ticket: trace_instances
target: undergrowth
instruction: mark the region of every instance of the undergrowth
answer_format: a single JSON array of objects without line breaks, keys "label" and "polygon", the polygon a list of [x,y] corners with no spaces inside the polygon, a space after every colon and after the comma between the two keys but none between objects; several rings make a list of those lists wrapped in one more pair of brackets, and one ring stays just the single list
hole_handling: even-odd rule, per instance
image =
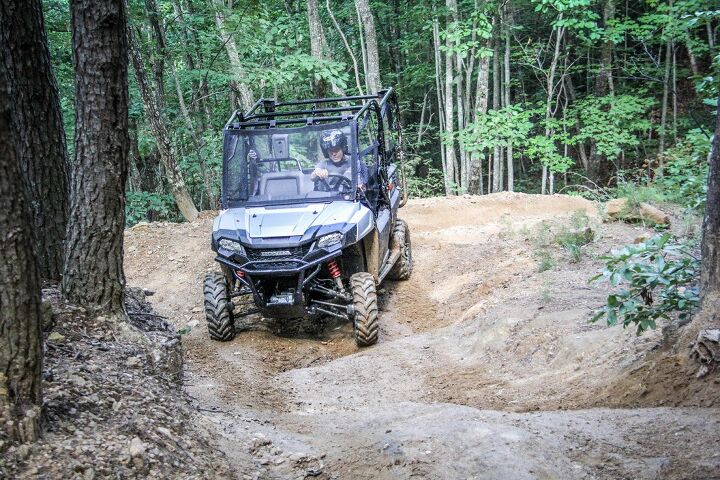
[{"label": "undergrowth", "polygon": [[601,258],[605,263],[604,270],[589,280],[592,282],[602,280],[613,286],[614,290],[607,298],[606,304],[597,310],[589,321],[594,323],[604,317],[609,326],[616,325],[620,321],[625,328],[632,324],[637,326],[637,335],[648,329],[655,329],[659,319],[669,320],[676,313],[681,321],[686,320],[699,304],[698,276],[701,262],[691,253],[691,246],[671,241],[670,232],[653,237],[642,243],[625,247]]}]

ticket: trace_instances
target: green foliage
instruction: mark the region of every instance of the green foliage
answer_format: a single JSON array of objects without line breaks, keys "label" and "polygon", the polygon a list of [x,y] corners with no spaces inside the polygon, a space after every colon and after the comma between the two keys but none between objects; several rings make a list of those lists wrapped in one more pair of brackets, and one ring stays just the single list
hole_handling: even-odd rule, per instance
[{"label": "green foliage", "polygon": [[610,327],[621,321],[624,327],[635,323],[638,335],[650,328],[654,329],[658,319],[670,319],[671,315],[678,313],[680,320],[686,319],[699,304],[698,278],[700,263],[689,251],[688,247],[670,241],[670,232],[654,237],[641,244],[627,246],[606,256],[600,258],[605,261],[605,267],[602,272],[591,279],[591,281],[603,280],[610,283],[616,290],[607,297],[607,303],[595,312],[590,321],[595,322],[604,317]]},{"label": "green foliage", "polygon": [[409,155],[406,159],[404,168],[407,175],[407,185],[409,195],[414,198],[435,196],[444,194],[444,183],[442,170],[433,166],[431,161],[424,157]]},{"label": "green foliage", "polygon": [[571,230],[563,226],[559,233],[555,235],[555,242],[566,251],[569,256],[570,263],[576,263],[580,261],[582,257],[582,247],[591,243],[594,239],[594,232],[590,225],[590,221],[586,213],[582,210],[575,211],[571,218]]},{"label": "green foliage", "polygon": [[175,203],[171,195],[167,194],[160,194],[145,192],[128,192],[126,198],[126,222],[127,226],[132,226],[142,221],[158,221],[162,220],[173,221],[180,221],[180,217],[176,208]]},{"label": "green foliage", "polygon": [[642,184],[629,181],[622,179],[611,191],[614,198],[626,198],[628,211],[638,208],[643,203],[655,203],[662,202],[666,200],[665,196],[662,191],[655,186]]},{"label": "green foliage", "polygon": [[602,97],[589,96],[568,109],[568,116],[571,120],[571,126],[577,129],[577,134],[570,138],[570,144],[576,144],[580,142],[594,141],[598,153],[611,159],[616,159],[620,154],[622,150],[639,145],[640,140],[637,133],[651,128],[651,124],[645,115],[654,102],[652,98],[643,97],[632,95],[610,95]]},{"label": "green foliage", "polygon": [[707,157],[710,151],[711,143],[707,136],[698,130],[693,130],[679,143],[666,152],[665,167],[663,171],[663,176],[657,179],[656,183],[665,193],[666,198],[670,201],[695,210],[704,210],[707,193],[707,178],[708,170]]}]

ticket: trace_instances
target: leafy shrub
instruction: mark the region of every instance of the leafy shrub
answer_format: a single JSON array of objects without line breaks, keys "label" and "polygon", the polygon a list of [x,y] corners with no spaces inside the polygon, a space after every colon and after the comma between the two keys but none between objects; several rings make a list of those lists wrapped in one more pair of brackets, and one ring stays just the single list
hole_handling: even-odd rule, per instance
[{"label": "leafy shrub", "polygon": [[127,226],[132,226],[142,221],[159,221],[163,220],[174,221],[181,221],[171,194],[162,194],[138,191],[140,192],[128,192],[126,198],[126,222]]},{"label": "leafy shrub", "polygon": [[615,325],[620,320],[625,328],[632,323],[637,325],[637,335],[650,328],[655,329],[657,319],[669,319],[671,314],[677,312],[681,320],[686,319],[699,304],[698,280],[700,261],[689,252],[687,247],[670,241],[670,233],[655,236],[643,243],[635,245],[630,245],[601,258],[605,263],[605,269],[589,281],[596,281],[602,278],[617,289],[608,296],[606,304],[595,312],[590,321],[594,322],[605,317],[609,326]]},{"label": "leafy shrub", "polygon": [[663,172],[663,176],[657,179],[656,183],[663,190],[670,201],[692,209],[704,210],[707,193],[707,179],[708,167],[707,158],[711,145],[710,141],[700,130],[691,130],[684,140],[667,151],[665,155],[665,166]]}]

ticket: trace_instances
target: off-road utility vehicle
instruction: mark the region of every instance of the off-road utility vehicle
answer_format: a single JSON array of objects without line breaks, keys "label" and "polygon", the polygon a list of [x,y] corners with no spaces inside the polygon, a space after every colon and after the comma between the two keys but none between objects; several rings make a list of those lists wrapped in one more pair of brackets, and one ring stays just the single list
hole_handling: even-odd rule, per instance
[{"label": "off-road utility vehicle", "polygon": [[[388,88],[377,95],[354,96],[281,102],[261,98],[248,112],[233,112],[224,129],[222,210],[213,225],[212,244],[222,273],[208,273],[204,285],[204,303],[210,337],[224,342],[235,337],[234,318],[259,312],[268,317],[285,318],[329,316],[353,322],[357,346],[373,345],[378,339],[378,315],[376,286],[386,278],[401,280],[409,278],[412,268],[411,244],[408,225],[397,217],[397,211],[408,198],[401,169],[402,153],[397,99],[394,91]],[[243,296],[252,297],[255,308],[244,311],[232,299]]]}]

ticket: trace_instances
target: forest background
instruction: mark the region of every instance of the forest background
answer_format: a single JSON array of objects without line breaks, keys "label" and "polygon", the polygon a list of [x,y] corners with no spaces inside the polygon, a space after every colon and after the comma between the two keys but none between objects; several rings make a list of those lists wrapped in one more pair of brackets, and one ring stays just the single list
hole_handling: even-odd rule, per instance
[{"label": "forest background", "polygon": [[[416,2],[403,0],[339,2],[325,1],[130,0],[128,11],[131,37],[130,100],[130,170],[126,205],[128,226],[144,220],[177,220],[194,217],[198,210],[218,208],[223,125],[234,109],[246,109],[259,98],[287,99],[371,93],[392,85],[399,93],[406,153],[405,169],[411,196],[514,191],[533,193],[573,193],[598,197],[623,191],[673,201],[690,208],[702,209],[706,190],[707,162],[720,75],[718,36],[720,13],[714,0],[658,1],[535,0]],[[45,26],[60,96],[66,139],[74,138],[74,76],[69,5],[65,0],[44,0]]]}]

